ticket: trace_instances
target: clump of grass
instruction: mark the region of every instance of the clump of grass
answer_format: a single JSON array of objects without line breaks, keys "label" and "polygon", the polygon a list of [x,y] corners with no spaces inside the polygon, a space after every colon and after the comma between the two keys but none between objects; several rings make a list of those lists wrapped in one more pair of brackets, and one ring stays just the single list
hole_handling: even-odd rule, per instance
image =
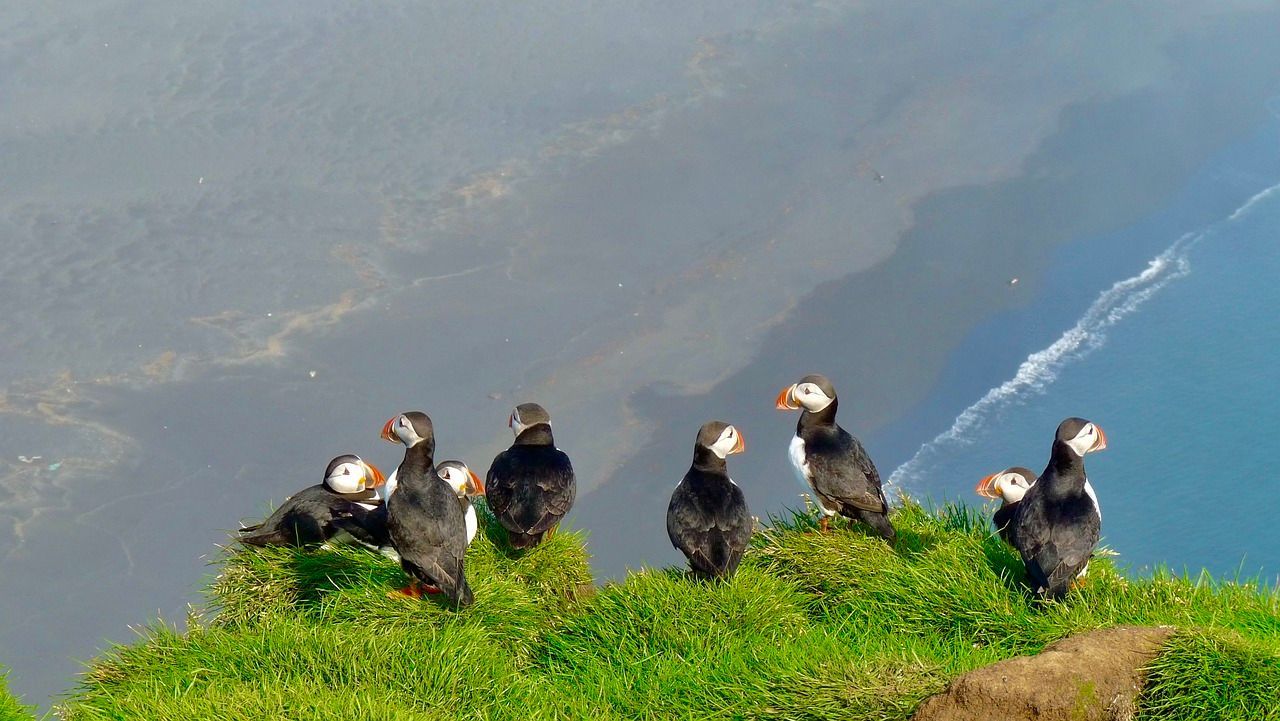
[{"label": "clump of grass", "polygon": [[1059,602],[1041,602],[1027,594],[1020,560],[990,530],[986,517],[958,505],[932,511],[910,502],[892,518],[900,534],[893,547],[846,523],[819,534],[812,513],[792,513],[758,534],[736,577],[726,582],[696,581],[677,569],[636,572],[622,582],[592,589],[583,536],[563,530],[526,553],[507,549],[501,529],[482,506],[480,516],[487,531],[476,538],[466,560],[477,603],[463,610],[386,595],[407,581],[396,564],[359,549],[233,549],[225,555],[210,598],[211,620],[193,617],[186,632],[155,624],[139,644],[117,648],[96,662],[62,712],[71,720],[139,717],[245,719],[271,718],[432,719],[648,718],[907,719],[922,700],[965,671],[1040,648],[1076,631],[1119,624],[1175,625],[1182,629],[1153,669],[1141,719],[1178,718],[1177,709],[1233,708],[1234,718],[1272,718],[1280,652],[1280,595],[1255,584],[1183,578],[1162,570],[1148,579],[1127,579],[1106,556],[1093,561],[1086,586]]},{"label": "clump of grass", "polygon": [[1219,719],[1223,721],[1280,719],[1280,651],[1275,644],[1264,644],[1244,639],[1231,632],[1211,633],[1192,631],[1175,634],[1168,640],[1162,654],[1150,665],[1148,683],[1140,699],[1141,718],[1153,720],[1203,718]]},{"label": "clump of grass", "polygon": [[23,704],[8,691],[7,682],[8,671],[0,666],[0,721],[17,721],[21,719],[33,719],[32,710]]}]

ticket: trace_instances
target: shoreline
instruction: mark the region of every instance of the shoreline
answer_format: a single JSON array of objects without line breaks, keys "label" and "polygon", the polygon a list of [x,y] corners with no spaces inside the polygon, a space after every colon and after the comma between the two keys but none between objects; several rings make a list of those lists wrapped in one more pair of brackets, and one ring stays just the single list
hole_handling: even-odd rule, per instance
[{"label": "shoreline", "polygon": [[[791,376],[820,370],[833,378],[842,397],[841,424],[865,440],[884,477],[937,433],[936,427],[896,445],[885,438],[938,394],[962,395],[941,385],[957,352],[976,330],[1002,316],[1031,313],[1045,298],[1035,291],[1056,285],[1044,270],[1069,249],[1106,250],[1116,270],[1092,274],[1077,308],[1065,307],[1043,328],[1049,343],[1070,326],[1101,289],[1138,270],[1173,238],[1159,237],[1117,250],[1106,240],[1159,211],[1203,172],[1214,156],[1250,138],[1271,121],[1259,96],[1252,123],[1238,122],[1239,133],[1196,138],[1195,147],[1170,148],[1150,139],[1132,118],[1153,115],[1170,99],[1140,95],[1071,109],[1067,123],[1045,146],[1072,149],[1071,134],[1099,133],[1099,125],[1115,130],[1092,113],[1113,114],[1133,135],[1116,143],[1134,155],[1097,154],[1097,167],[1073,160],[1078,186],[1065,188],[1043,178],[1054,176],[1052,151],[1038,156],[1021,177],[986,186],[943,191],[926,200],[916,214],[917,222],[888,263],[822,286],[792,310],[790,317],[805,319],[803,336],[783,325],[771,330],[763,352],[748,366],[700,395],[674,395],[652,386],[632,396],[632,405],[655,432],[653,438],[611,477],[610,482],[579,500],[578,517],[594,519],[585,528],[609,527],[610,535],[591,539],[594,571],[601,577],[619,577],[634,564],[635,550],[662,536],[661,519],[669,489],[666,483],[635,483],[636,478],[680,478],[682,459],[657,463],[653,459],[686,446],[688,420],[708,414],[728,420],[757,414],[761,391],[795,381]],[[737,476],[756,515],[798,505],[803,491],[785,461],[785,440],[793,430],[794,416],[781,414],[739,463],[752,469]],[[954,218],[969,208],[979,215],[1000,207],[1045,208],[1064,223],[1037,231],[1004,228],[1009,237],[1036,237],[1040,241],[1004,255],[981,218],[969,220],[970,247],[947,250],[939,260],[937,237],[947,231],[955,239]],[[920,270],[936,264],[972,270],[945,280],[950,291],[969,288],[989,303],[984,315],[945,304],[958,296],[944,296]],[[902,362],[894,345],[895,328],[926,323],[935,342],[930,363]],[[823,309],[877,307],[877,299],[896,295],[917,302],[933,293],[933,304],[908,308],[888,319],[848,321]],[[816,369],[805,358],[822,356],[822,344],[813,339],[851,332],[863,341],[871,333],[875,339]],[[1025,353],[1012,352],[1005,365],[969,386],[980,389],[959,406],[960,410],[1004,379],[1032,352],[1048,345],[1035,340]],[[1164,167],[1136,200],[1118,191],[1132,182],[1128,174],[1103,172],[1113,167]],[[1070,224],[1081,216],[1064,200],[1074,190],[1081,203],[1109,204],[1113,213],[1103,222]],[[678,562],[675,552],[663,549],[646,564]],[[749,440],[761,436],[760,427],[745,426],[744,433]],[[626,518],[610,522],[612,508],[626,509]],[[1021,280],[1012,294],[1006,281],[1012,276]],[[946,323],[960,313],[963,330]],[[1220,208],[1205,209],[1201,217],[1211,220]],[[797,369],[782,376],[771,369],[781,366]],[[918,285],[903,286],[904,277]]]},{"label": "shoreline", "polygon": [[[867,435],[868,441],[886,450],[886,457],[897,460],[885,476],[910,459],[924,445],[896,439],[944,432],[961,413],[969,409],[989,391],[1012,378],[1027,356],[1045,349],[1076,323],[1086,307],[1115,282],[1142,272],[1154,258],[1168,250],[1182,235],[1199,232],[1221,221],[1260,190],[1242,178],[1233,184],[1221,182],[1223,170],[1261,179],[1273,169],[1264,161],[1254,160],[1272,145],[1280,128],[1280,118],[1269,118],[1251,133],[1212,156],[1163,207],[1125,227],[1081,239],[1052,250],[1053,264],[1058,271],[1031,302],[996,314],[975,325],[966,338],[953,349],[932,395],[902,416]],[[905,489],[924,492],[936,502],[948,499],[947,488],[934,479],[923,488]],[[1091,271],[1089,258],[1105,257],[1116,266],[1115,274]],[[962,485],[957,500],[964,500],[969,488]],[[1069,305],[1058,301],[1064,296],[1072,298]]]}]

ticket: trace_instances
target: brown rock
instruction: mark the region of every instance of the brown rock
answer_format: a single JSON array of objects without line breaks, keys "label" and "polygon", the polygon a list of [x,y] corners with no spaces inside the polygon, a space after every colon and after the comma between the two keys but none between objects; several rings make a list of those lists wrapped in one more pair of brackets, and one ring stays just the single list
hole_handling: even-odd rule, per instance
[{"label": "brown rock", "polygon": [[1024,719],[1044,721],[1128,721],[1133,718],[1137,697],[1145,681],[1144,669],[1155,657],[1174,628],[1125,626],[1092,631],[1058,641],[1048,646],[1039,655],[1018,657],[977,669],[954,680],[945,691],[926,700],[916,711],[912,721],[1018,721]]}]

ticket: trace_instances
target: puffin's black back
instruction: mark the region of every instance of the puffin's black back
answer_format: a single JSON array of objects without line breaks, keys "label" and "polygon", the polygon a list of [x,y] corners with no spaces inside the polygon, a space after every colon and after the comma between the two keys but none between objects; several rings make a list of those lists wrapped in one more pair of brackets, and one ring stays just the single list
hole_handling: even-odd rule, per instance
[{"label": "puffin's black back", "polygon": [[464,558],[467,542],[464,512],[454,489],[436,475],[429,450],[415,452],[422,445],[407,449],[405,459],[397,470],[397,487],[387,504],[387,529],[405,572],[424,583],[436,586],[457,605],[469,605],[475,599],[464,575]]},{"label": "puffin's black back", "polygon": [[1086,566],[1100,537],[1100,521],[1095,504],[1084,490],[1085,476],[1083,459],[1060,440],[1055,440],[1049,464],[1017,506],[1013,521],[1013,542],[1023,558],[1029,579],[1036,590],[1042,590],[1047,597],[1059,598],[1067,592],[1070,584]]},{"label": "puffin's black back", "polygon": [[691,569],[702,575],[712,577],[731,577],[736,571],[752,535],[753,522],[742,490],[725,475],[692,467],[672,494],[667,513],[667,531],[672,544],[688,558]]},{"label": "puffin's black back", "polygon": [[829,406],[816,413],[803,411],[797,425],[797,436],[804,441],[805,459],[809,467],[811,484],[826,506],[849,518],[861,521],[875,529],[885,539],[892,541],[896,534],[887,518],[888,506],[883,494],[881,478],[876,467],[860,442],[834,421],[839,400],[833,400]]},{"label": "puffin's black back", "polygon": [[486,501],[497,520],[507,529],[512,547],[519,548],[534,546],[542,540],[543,534],[556,527],[572,507],[576,494],[576,481],[571,463],[567,455],[555,447],[549,425],[539,424],[524,430],[509,449],[498,454],[489,468],[485,484]]},{"label": "puffin's black back", "polygon": [[334,522],[340,519],[361,516],[367,513],[366,509],[334,492],[322,483],[306,488],[290,497],[260,524],[240,529],[238,538],[240,542],[256,546],[279,545],[293,545],[302,546],[322,543],[341,530]]}]

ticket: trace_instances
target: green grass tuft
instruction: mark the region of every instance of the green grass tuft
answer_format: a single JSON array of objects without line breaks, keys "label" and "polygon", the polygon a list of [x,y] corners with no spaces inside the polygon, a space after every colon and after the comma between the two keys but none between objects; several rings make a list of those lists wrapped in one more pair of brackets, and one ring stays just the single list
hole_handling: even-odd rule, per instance
[{"label": "green grass tuft", "polygon": [[900,535],[894,546],[840,521],[831,533],[816,533],[816,517],[803,511],[776,519],[756,536],[737,576],[728,582],[696,581],[679,569],[643,571],[598,589],[592,588],[583,536],[563,530],[527,553],[507,550],[502,532],[481,507],[483,526],[466,559],[477,603],[459,612],[434,602],[387,597],[407,580],[396,564],[359,549],[235,549],[225,554],[211,591],[209,620],[193,616],[185,633],[160,624],[147,629],[140,644],[118,647],[96,662],[61,711],[69,719],[164,718],[434,719],[661,718],[908,719],[916,706],[958,674],[1011,656],[1032,653],[1073,632],[1121,624],[1176,625],[1181,629],[1152,668],[1140,719],[1188,718],[1181,709],[1214,710],[1206,717],[1276,719],[1275,689],[1280,682],[1280,595],[1256,585],[1183,578],[1163,570],[1146,579],[1127,579],[1106,556],[1093,561],[1087,586],[1059,602],[1034,601],[1025,590],[1021,560],[990,533],[987,519],[972,509],[949,505],[934,512],[910,503],[893,516]]},{"label": "green grass tuft", "polygon": [[21,703],[9,690],[7,686],[8,671],[0,665],[0,721],[16,721],[33,719],[33,709]]},{"label": "green grass tuft", "polygon": [[1140,709],[1143,718],[1152,720],[1210,718],[1226,721],[1253,719],[1273,721],[1280,718],[1280,651],[1274,643],[1268,645],[1245,639],[1233,633],[1210,633],[1192,631],[1175,634],[1166,644],[1163,652],[1150,667],[1148,684],[1142,696]]}]

